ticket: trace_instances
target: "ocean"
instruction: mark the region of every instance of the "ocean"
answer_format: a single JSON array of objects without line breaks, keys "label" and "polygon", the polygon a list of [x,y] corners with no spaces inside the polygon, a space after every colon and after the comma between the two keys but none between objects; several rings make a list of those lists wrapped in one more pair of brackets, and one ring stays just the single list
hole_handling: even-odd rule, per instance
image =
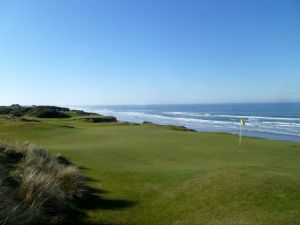
[{"label": "ocean", "polygon": [[226,132],[238,135],[240,126],[240,119],[243,119],[247,125],[242,127],[242,132],[244,136],[249,136],[277,140],[300,142],[300,103],[248,103],[246,104],[195,104],[161,105],[130,105],[108,106],[76,106],[70,107],[103,114],[115,116],[120,121],[125,121],[139,123],[146,121],[164,125],[168,124],[173,125],[181,125],[202,132]]}]

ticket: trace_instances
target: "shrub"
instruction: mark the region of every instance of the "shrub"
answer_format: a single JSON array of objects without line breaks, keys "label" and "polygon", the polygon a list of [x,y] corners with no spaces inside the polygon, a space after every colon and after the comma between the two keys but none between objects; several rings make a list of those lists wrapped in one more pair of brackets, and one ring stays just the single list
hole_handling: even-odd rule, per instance
[{"label": "shrub", "polygon": [[17,104],[14,104],[10,106],[0,106],[0,115],[10,115],[15,117],[28,116],[36,116],[40,118],[66,118],[70,117],[69,115],[65,114],[65,112],[69,112],[71,110],[68,108],[52,106],[33,106],[29,107],[25,106],[21,106]]},{"label": "shrub", "polygon": [[1,106],[0,109],[0,115],[6,115],[10,113],[11,111],[11,109],[10,108],[5,106]]},{"label": "shrub", "polygon": [[23,107],[17,104],[14,104],[10,106],[0,106],[0,115],[11,115],[16,117],[20,117],[25,115],[31,108],[29,107]]},{"label": "shrub", "polygon": [[33,115],[37,117],[38,118],[69,118],[70,116],[62,112],[57,111],[53,109],[41,109],[39,110],[38,110],[31,115]]},{"label": "shrub", "polygon": [[148,125],[157,125],[152,122],[147,121],[143,121],[143,123],[141,124]]},{"label": "shrub", "polygon": [[73,112],[79,115],[83,116],[86,115],[84,116],[91,115],[100,115],[96,113],[86,112],[82,110],[71,110],[71,112]]},{"label": "shrub", "polygon": [[92,117],[82,118],[80,119],[88,122],[96,123],[109,122],[117,122],[117,121],[116,117],[110,116],[101,116],[97,117]]},{"label": "shrub", "polygon": [[196,130],[188,128],[184,126],[169,125],[165,125],[168,127],[173,130],[179,131],[183,131],[196,132]]}]

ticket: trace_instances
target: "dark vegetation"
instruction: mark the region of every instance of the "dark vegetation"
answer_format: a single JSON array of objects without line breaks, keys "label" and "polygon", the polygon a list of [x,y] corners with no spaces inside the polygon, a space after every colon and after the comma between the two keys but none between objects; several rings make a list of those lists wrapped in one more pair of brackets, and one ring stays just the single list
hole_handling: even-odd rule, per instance
[{"label": "dark vegetation", "polygon": [[196,130],[188,128],[184,126],[169,125],[165,125],[165,127],[167,127],[171,129],[171,130],[182,131],[196,132]]},{"label": "dark vegetation", "polygon": [[86,112],[82,110],[72,110],[72,112],[77,113],[79,115],[87,116],[88,115],[99,115],[96,113]]},{"label": "dark vegetation", "polygon": [[80,120],[81,120],[94,123],[110,122],[117,122],[117,121],[116,117],[110,116],[96,116],[98,117],[94,117],[80,118]]},{"label": "dark vegetation", "polygon": [[71,116],[65,113],[58,111],[54,109],[53,109],[41,108],[43,109],[38,109],[37,111],[32,113],[32,115],[37,117],[38,118],[67,118],[71,117]]},{"label": "dark vegetation", "polygon": [[10,106],[0,106],[0,115],[6,115],[14,117],[21,117],[25,116],[41,118],[69,118],[72,116],[69,114],[75,115],[79,115],[77,116],[83,115],[87,116],[88,115],[99,115],[95,113],[93,113],[85,112],[81,110],[70,110],[69,108],[53,106],[21,106],[17,104],[14,104]]},{"label": "dark vegetation", "polygon": [[143,121],[143,123],[141,124],[148,125],[156,125],[154,123],[147,121]]},{"label": "dark vegetation", "polygon": [[61,107],[51,106],[21,106],[17,104],[13,104],[15,105],[7,106],[0,106],[0,115],[8,115],[16,117],[29,116],[33,116],[39,118],[66,118],[71,117],[65,113],[70,111],[70,109]]},{"label": "dark vegetation", "polygon": [[145,125],[149,125],[160,126],[166,127],[172,130],[181,131],[197,132],[196,131],[196,130],[188,128],[184,126],[170,125],[161,125],[153,123],[148,121],[145,121],[141,124]]}]

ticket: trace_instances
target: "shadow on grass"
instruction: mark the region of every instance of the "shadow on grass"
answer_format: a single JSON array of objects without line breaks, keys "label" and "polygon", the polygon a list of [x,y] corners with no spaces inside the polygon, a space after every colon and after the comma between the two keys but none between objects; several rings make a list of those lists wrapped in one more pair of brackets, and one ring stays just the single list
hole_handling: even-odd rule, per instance
[{"label": "shadow on grass", "polygon": [[[88,218],[86,213],[83,211],[88,210],[121,210],[132,207],[137,204],[135,203],[137,202],[127,200],[113,199],[105,199],[96,194],[90,193],[85,197],[85,198],[77,202],[76,207],[66,213],[67,215],[63,223],[59,224],[62,225],[125,225],[125,224],[117,223],[108,223],[103,221],[99,218],[100,221],[96,222],[88,222]],[[96,192],[104,192],[99,190]],[[128,223],[127,222],[126,225],[128,225]]]},{"label": "shadow on grass", "polygon": [[[73,208],[66,213],[66,220],[60,225],[121,225],[123,224],[104,223],[98,222],[100,223],[89,223],[83,222],[88,219],[86,213],[83,211],[88,210],[121,210],[135,206],[138,203],[135,201],[119,199],[111,199],[103,198],[101,195],[109,193],[107,191],[99,189],[94,188],[90,186],[86,186],[86,192],[82,199],[78,199],[75,204]],[[57,156],[58,160],[63,164],[67,165],[74,164],[66,158],[62,156]],[[84,177],[85,182],[99,182],[99,181],[89,177]],[[82,166],[77,165],[80,170],[89,170],[89,168]]]},{"label": "shadow on grass", "polygon": [[76,202],[75,208],[74,208],[67,213],[67,217],[64,223],[60,225],[125,225],[118,223],[113,223],[101,222],[101,220],[98,222],[85,222],[89,219],[84,211],[87,210],[123,210],[134,206],[138,203],[135,201],[119,199],[110,199],[104,198],[100,195],[105,193],[106,195],[107,191],[87,186],[87,191],[84,197]]},{"label": "shadow on grass", "polygon": [[77,202],[80,207],[80,209],[87,210],[101,209],[106,210],[119,210],[135,206],[137,202],[129,200],[113,199],[108,199],[104,198],[99,194],[104,194],[108,193],[108,192],[104,190],[98,189],[88,186],[87,189],[87,193],[84,197],[84,198]]},{"label": "shadow on grass", "polygon": [[93,210],[97,209],[108,210],[121,210],[127,208],[134,207],[132,206],[136,205],[136,202],[128,200],[114,199],[107,199],[100,197],[99,196],[95,194],[92,194],[90,195],[80,202],[80,208],[84,210]]},{"label": "shadow on grass", "polygon": [[95,223],[97,222],[83,222],[77,221],[77,223],[73,223],[67,224],[65,225],[124,225],[126,224],[115,223],[99,222]]}]

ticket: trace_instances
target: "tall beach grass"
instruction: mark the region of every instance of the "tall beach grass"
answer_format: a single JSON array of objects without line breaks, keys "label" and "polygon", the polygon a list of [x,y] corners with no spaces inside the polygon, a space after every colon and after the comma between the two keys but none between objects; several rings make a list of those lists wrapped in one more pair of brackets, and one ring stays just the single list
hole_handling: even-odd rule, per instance
[{"label": "tall beach grass", "polygon": [[44,150],[30,143],[14,144],[8,144],[2,141],[0,144],[0,224],[5,225],[60,224],[64,222],[75,207],[76,201],[82,198],[85,192],[84,178],[80,174],[78,167],[61,156],[55,156]]}]

